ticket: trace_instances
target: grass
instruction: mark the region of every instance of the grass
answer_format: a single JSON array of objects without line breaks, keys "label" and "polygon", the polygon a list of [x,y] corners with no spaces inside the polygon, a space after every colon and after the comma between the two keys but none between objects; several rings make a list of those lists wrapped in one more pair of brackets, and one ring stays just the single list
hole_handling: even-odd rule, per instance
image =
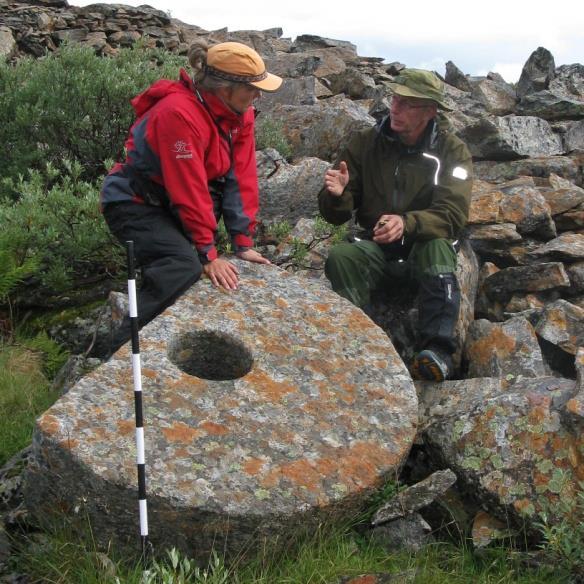
[{"label": "grass", "polygon": [[51,390],[50,383],[44,371],[45,365],[44,357],[40,351],[33,350],[17,345],[0,346],[0,421],[0,467],[4,464],[10,457],[30,443],[35,419],[53,403],[58,396],[58,392]]},{"label": "grass", "polygon": [[[416,554],[387,552],[349,524],[343,527],[325,527],[297,538],[284,552],[265,549],[255,557],[233,563],[228,568],[221,557],[212,558],[209,566],[203,569],[175,551],[156,550],[161,557],[150,567],[149,577],[145,578],[138,557],[140,539],[136,535],[136,556],[124,557],[115,549],[97,550],[89,525],[84,534],[74,533],[64,519],[48,530],[26,534],[13,534],[15,552],[9,559],[10,572],[28,575],[28,582],[43,582],[57,584],[272,584],[336,584],[341,578],[377,573],[394,574],[397,582],[424,584],[564,584],[571,581],[567,572],[569,563],[557,562],[552,566],[529,567],[525,561],[526,556],[510,547],[489,548],[478,552],[463,540],[461,544],[446,542],[430,544]],[[47,345],[46,338],[27,345],[0,345],[0,466],[14,454],[30,443],[34,420],[59,396],[50,387],[50,377],[55,369],[59,352]],[[388,497],[396,493],[397,485],[389,483],[380,495],[381,500],[372,500],[371,505],[377,507]],[[562,548],[561,553],[549,555],[550,565],[566,551]]]},{"label": "grass", "polygon": [[[220,557],[213,557],[206,568],[197,568],[194,563],[173,550],[154,563],[144,584],[222,583],[247,584],[334,584],[344,577],[354,577],[364,574],[393,574],[397,582],[421,584],[512,584],[566,584],[569,580],[558,567],[531,569],[524,566],[521,555],[506,548],[493,548],[477,553],[466,547],[447,543],[429,545],[417,554],[399,553],[392,554],[358,536],[349,528],[323,528],[300,539],[284,553],[266,550],[244,565],[242,561],[227,568]],[[48,582],[56,584],[136,584],[144,582],[141,565],[135,560],[122,559],[111,549],[106,556],[95,549],[89,528],[83,539],[76,536],[63,525],[50,533],[28,540],[13,561],[13,570],[31,575],[33,582]]]}]

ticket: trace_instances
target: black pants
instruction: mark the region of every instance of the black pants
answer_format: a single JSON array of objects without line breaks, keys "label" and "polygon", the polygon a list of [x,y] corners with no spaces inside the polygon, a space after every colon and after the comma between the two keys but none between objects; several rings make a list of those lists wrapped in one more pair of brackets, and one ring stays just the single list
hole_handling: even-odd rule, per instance
[{"label": "black pants", "polygon": [[[145,325],[159,314],[201,277],[202,267],[196,251],[179,224],[165,208],[128,202],[109,204],[104,208],[104,216],[110,230],[123,245],[129,240],[133,240],[136,264],[141,268],[142,278],[140,288],[137,293],[138,315],[139,327]],[[116,350],[131,337],[129,317],[126,317],[112,340],[112,350]]]}]

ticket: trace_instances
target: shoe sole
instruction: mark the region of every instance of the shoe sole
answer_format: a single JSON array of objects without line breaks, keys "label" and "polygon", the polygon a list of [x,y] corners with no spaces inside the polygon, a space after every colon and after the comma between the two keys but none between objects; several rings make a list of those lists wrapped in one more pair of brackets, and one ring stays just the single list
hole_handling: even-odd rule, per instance
[{"label": "shoe sole", "polygon": [[415,359],[413,366],[413,375],[414,379],[438,382],[444,381],[447,377],[447,373],[431,355],[423,355]]}]

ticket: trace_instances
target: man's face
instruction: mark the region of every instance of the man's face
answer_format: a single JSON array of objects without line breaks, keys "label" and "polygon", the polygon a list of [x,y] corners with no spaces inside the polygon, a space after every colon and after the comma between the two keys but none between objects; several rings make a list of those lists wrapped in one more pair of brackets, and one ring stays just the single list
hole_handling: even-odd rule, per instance
[{"label": "man's face", "polygon": [[411,97],[406,97],[398,95],[394,95],[391,99],[390,108],[391,129],[399,135],[405,137],[408,144],[412,138],[415,142],[424,130],[427,124],[437,114],[437,107],[435,103],[429,100]]}]

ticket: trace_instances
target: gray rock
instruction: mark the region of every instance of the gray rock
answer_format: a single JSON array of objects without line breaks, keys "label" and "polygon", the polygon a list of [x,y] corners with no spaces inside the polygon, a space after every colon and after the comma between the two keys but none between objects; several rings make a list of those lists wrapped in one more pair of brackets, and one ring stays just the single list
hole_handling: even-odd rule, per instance
[{"label": "gray rock", "polygon": [[503,222],[515,223],[520,234],[531,234],[546,239],[551,239],[557,236],[555,224],[551,215],[551,210],[545,198],[536,188],[532,179],[524,177],[498,185],[498,189],[503,193],[500,203],[500,215]]},{"label": "gray rock", "polygon": [[485,79],[477,83],[472,86],[472,97],[484,105],[487,111],[491,114],[498,116],[502,116],[513,113],[515,110],[517,98],[512,87],[504,82],[496,81],[489,79]]},{"label": "gray rock", "polygon": [[583,185],[582,162],[575,156],[553,156],[547,157],[526,158],[522,160],[506,161],[477,161],[473,163],[474,178],[498,183],[524,176],[540,177],[544,178],[549,177],[552,173],[570,180],[577,185]]},{"label": "gray rock", "polygon": [[582,102],[584,99],[584,65],[580,64],[572,64],[570,65],[562,65],[556,69],[554,77],[551,81],[549,87],[550,91],[570,97],[574,97]]},{"label": "gray rock", "polygon": [[584,260],[584,234],[574,233],[564,233],[536,249],[529,252],[528,255],[536,260],[546,261],[571,262],[580,260]]},{"label": "gray rock", "polygon": [[568,265],[566,268],[570,281],[571,285],[571,292],[576,295],[584,293],[584,262],[578,262]]},{"label": "gray rock", "polygon": [[16,42],[12,33],[11,29],[5,26],[0,26],[0,57],[10,57],[14,51],[16,47]]},{"label": "gray rock", "polygon": [[584,120],[574,122],[570,123],[569,122],[567,130],[563,137],[563,141],[565,150],[568,153],[575,151],[584,151]]},{"label": "gray rock", "polygon": [[570,284],[568,276],[562,263],[554,262],[547,262],[528,266],[514,266],[502,269],[488,276],[484,282],[484,288],[488,296],[494,300],[508,301],[512,294],[517,291],[526,292],[536,292],[561,288],[567,288]]},{"label": "gray rock", "polygon": [[576,306],[565,300],[561,299],[546,305],[543,314],[536,327],[537,335],[570,355],[575,356],[579,347],[584,346],[584,310]]},{"label": "gray rock", "polygon": [[[268,112],[273,110],[277,104],[302,106],[303,105],[316,105],[318,96],[323,94],[323,85],[313,76],[293,78],[285,79],[284,80],[278,92],[270,93],[264,92],[257,105],[259,112]],[[330,93],[325,87],[325,91]]]},{"label": "gray rock", "polygon": [[434,541],[431,534],[432,528],[418,513],[414,513],[379,526],[375,527],[371,532],[371,537],[372,541],[383,548],[389,553],[404,551],[410,553],[415,553],[421,551],[423,547]]},{"label": "gray rock", "polygon": [[542,90],[547,89],[554,76],[555,68],[555,63],[552,55],[546,48],[540,47],[531,54],[524,66],[519,80],[517,84],[517,97],[522,98],[526,95]]},{"label": "gray rock", "polygon": [[[331,166],[326,162],[317,158],[300,158],[292,165],[283,160],[277,161],[277,167],[268,177],[259,179],[260,197],[260,209],[258,217],[261,220],[278,221],[285,220],[294,223],[303,217],[307,218],[315,216],[318,212],[318,202],[317,195],[323,187],[325,171]],[[263,165],[261,157],[258,162]]]},{"label": "gray rock", "polygon": [[450,85],[456,87],[462,91],[469,92],[473,89],[467,77],[452,61],[448,61],[445,66],[445,82]]},{"label": "gray rock", "polygon": [[564,153],[560,137],[555,134],[547,121],[531,116],[521,116],[509,115],[504,117],[486,118],[480,118],[472,122],[472,124],[457,133],[467,143],[473,156],[483,159],[499,160],[523,157],[553,156]]},{"label": "gray rock", "polygon": [[516,317],[501,323],[492,323],[485,319],[476,320],[469,326],[464,351],[464,356],[468,366],[468,377],[497,377],[504,378],[509,375],[528,377],[540,377],[546,374],[542,355],[533,326],[524,317]]},{"label": "gray rock", "polygon": [[525,527],[530,533],[539,533],[538,523],[545,511],[552,525],[568,520],[571,512],[566,513],[558,503],[559,498],[573,497],[577,491],[580,473],[580,456],[575,454],[581,441],[582,423],[579,427],[564,422],[567,402],[576,394],[576,381],[551,377],[531,379],[519,379],[507,387],[501,387],[500,392],[488,379],[466,387],[459,394],[457,404],[444,413],[431,419],[424,433],[424,440],[431,455],[453,470],[458,478],[457,484],[468,496],[472,496],[481,502],[484,509],[510,526]]},{"label": "gray rock", "polygon": [[[387,478],[396,474],[407,456],[416,432],[417,400],[411,377],[385,334],[350,303],[316,283],[309,283],[274,267],[234,260],[242,280],[237,292],[223,293],[204,279],[141,331],[141,350],[150,533],[154,547],[176,547],[205,559],[214,545],[229,557],[250,550],[342,513],[355,512]],[[39,419],[33,442],[33,455],[27,471],[25,495],[28,509],[40,520],[49,509],[58,508],[90,519],[99,544],[135,545],[138,528],[134,439],[133,380],[129,347],[125,346],[101,367],[84,378]]]},{"label": "gray rock", "polygon": [[374,125],[375,121],[364,109],[350,100],[339,96],[318,103],[314,106],[276,106],[271,115],[283,124],[283,131],[288,141],[292,146],[294,157],[315,156],[323,160],[331,160],[348,141],[354,132]]},{"label": "gray rock", "polygon": [[535,93],[525,96],[517,106],[517,113],[524,116],[533,116],[547,120],[555,120],[578,119],[584,117],[584,101],[575,97],[562,95],[547,90]]},{"label": "gray rock", "polygon": [[332,93],[337,94],[342,93],[353,99],[364,99],[372,97],[375,93],[375,83],[372,77],[364,74],[358,69],[354,67],[348,67],[342,72],[328,76]]},{"label": "gray rock", "polygon": [[372,525],[380,525],[401,517],[405,517],[429,505],[438,497],[447,491],[456,481],[456,476],[450,469],[433,472],[429,477],[397,493],[390,501],[385,504],[376,512],[371,521]]},{"label": "gray rock", "polygon": [[303,53],[278,53],[264,59],[267,69],[277,75],[287,78],[305,77],[314,74],[321,62],[319,57],[312,55],[307,55]]}]

